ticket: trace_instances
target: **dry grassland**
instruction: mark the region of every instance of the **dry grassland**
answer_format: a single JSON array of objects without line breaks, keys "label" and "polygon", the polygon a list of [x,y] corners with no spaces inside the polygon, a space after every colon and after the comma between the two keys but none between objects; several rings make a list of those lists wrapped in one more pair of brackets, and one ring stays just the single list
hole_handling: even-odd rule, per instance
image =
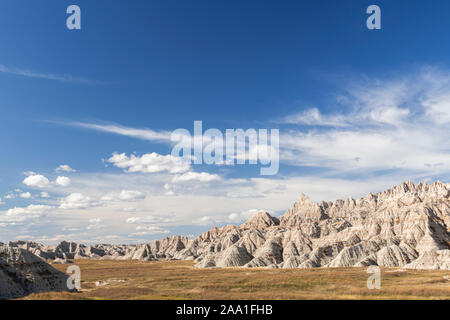
[{"label": "dry grassland", "polygon": [[[197,299],[354,299],[450,299],[450,271],[427,271],[392,269],[382,269],[381,290],[368,290],[365,282],[369,276],[364,268],[314,269],[249,269],[243,268],[221,269],[196,269],[192,261],[161,261],[155,262],[91,260],[78,260],[74,262],[81,268],[82,290],[78,293],[51,293],[33,294],[25,299]],[[59,270],[65,272],[69,265],[54,265]],[[107,282],[100,286],[95,285],[99,281]]]}]

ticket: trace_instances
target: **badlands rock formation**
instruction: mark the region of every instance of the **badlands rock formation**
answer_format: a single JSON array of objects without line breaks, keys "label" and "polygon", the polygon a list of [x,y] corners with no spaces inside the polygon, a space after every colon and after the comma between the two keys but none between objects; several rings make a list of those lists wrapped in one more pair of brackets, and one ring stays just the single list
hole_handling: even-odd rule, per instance
[{"label": "badlands rock formation", "polygon": [[32,293],[52,291],[67,291],[67,280],[68,276],[63,273],[56,270],[33,254],[25,250],[0,245],[0,299],[22,297]]},{"label": "badlands rock formation", "polygon": [[286,268],[338,267],[359,267],[372,265],[426,269],[450,269],[450,186],[437,182],[430,185],[421,183],[417,185],[408,182],[374,195],[369,193],[365,198],[341,200],[330,202],[313,203],[309,198],[302,194],[298,202],[278,219],[272,217],[267,213],[258,213],[242,226],[238,227],[229,226],[207,232],[191,242],[177,257],[194,256],[199,267],[231,266]]},{"label": "badlands rock formation", "polygon": [[103,245],[86,246],[73,243],[63,242],[57,246],[51,247],[29,242],[11,242],[9,246],[28,250],[44,259],[132,259],[148,261],[162,258],[171,259],[195,260],[197,267],[239,267],[301,268],[324,267],[360,267],[372,265],[421,269],[443,269],[450,270],[450,186],[439,182],[428,184],[407,182],[377,194],[369,194],[363,198],[314,203],[306,196],[302,194],[297,202],[278,219],[265,212],[257,213],[241,226],[230,225],[220,228],[215,228],[191,240],[185,237],[176,236],[144,245],[125,245],[121,246]]},{"label": "badlands rock formation", "polygon": [[174,236],[161,240],[155,241],[149,244],[133,245],[116,245],[100,244],[89,246],[72,242],[68,242],[64,241],[56,246],[46,246],[35,242],[25,241],[21,241],[9,242],[8,247],[26,250],[30,252],[44,260],[49,260],[54,263],[65,263],[70,262],[74,259],[99,259],[122,260],[131,260],[150,261],[160,259],[171,259],[179,252],[185,248],[189,241],[188,237]]}]

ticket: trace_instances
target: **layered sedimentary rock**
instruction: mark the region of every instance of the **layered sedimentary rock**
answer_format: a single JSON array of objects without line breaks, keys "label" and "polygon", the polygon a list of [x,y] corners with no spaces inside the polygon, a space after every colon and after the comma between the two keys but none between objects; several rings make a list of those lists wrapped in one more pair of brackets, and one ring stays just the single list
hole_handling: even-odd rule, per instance
[{"label": "layered sedimentary rock", "polygon": [[241,266],[250,267],[295,268],[328,267],[343,267],[377,265],[388,267],[401,267],[425,269],[449,269],[450,239],[450,186],[440,183],[414,185],[411,181],[392,188],[387,191],[355,200],[351,198],[332,202],[313,203],[309,198],[302,194],[299,201],[276,221],[271,224],[267,224],[268,213],[259,213],[249,221],[265,221],[259,224],[247,223],[239,227],[226,227],[215,231],[213,235],[201,236],[185,249],[194,252],[199,266],[214,266],[219,261],[224,261],[230,244],[244,251],[243,256],[250,256],[254,258]]},{"label": "layered sedimentary rock", "polygon": [[55,247],[46,247],[39,244],[27,242],[15,242],[8,245],[29,250],[44,259],[77,259],[81,258],[153,260],[162,258],[171,259],[195,260],[198,267],[260,267],[283,268],[344,267],[362,267],[372,265],[421,269],[450,269],[450,185],[437,182],[430,184],[406,182],[378,194],[369,194],[364,198],[315,203],[302,193],[298,202],[277,219],[264,212],[257,213],[241,226],[230,225],[220,228],[215,228],[193,239],[178,236],[142,245],[125,245],[121,246],[105,245],[86,246],[64,242]]},{"label": "layered sedimentary rock", "polygon": [[62,261],[69,261],[75,259],[100,259],[123,260],[131,260],[150,261],[164,258],[171,259],[179,252],[185,248],[189,241],[188,237],[174,236],[161,240],[157,240],[149,244],[131,245],[120,245],[98,244],[90,246],[64,241],[56,246],[47,246],[35,242],[25,241],[19,241],[9,242],[6,246],[13,248],[26,250],[30,252],[44,260],[56,261],[58,264]]},{"label": "layered sedimentary rock", "polygon": [[[233,263],[227,266],[235,266],[239,258],[235,254],[239,249],[243,258],[240,266],[249,267],[294,268],[330,267],[359,267],[373,265],[422,269],[450,269],[450,187],[440,182],[414,185],[411,181],[377,194],[368,194],[365,198],[341,200],[330,202],[313,203],[309,198],[302,194],[297,202],[278,219],[274,220],[266,213],[258,213],[245,224],[238,227],[229,226],[204,234],[189,244],[185,250],[187,255],[194,255],[199,267],[224,266],[223,261],[227,261],[228,247],[233,246]],[[181,252],[178,257],[183,258],[185,253]]]},{"label": "layered sedimentary rock", "polygon": [[23,297],[29,294],[34,293],[53,291],[68,291],[67,286],[68,275],[58,271],[30,252],[23,249],[9,247],[4,245],[0,245],[0,299]]}]

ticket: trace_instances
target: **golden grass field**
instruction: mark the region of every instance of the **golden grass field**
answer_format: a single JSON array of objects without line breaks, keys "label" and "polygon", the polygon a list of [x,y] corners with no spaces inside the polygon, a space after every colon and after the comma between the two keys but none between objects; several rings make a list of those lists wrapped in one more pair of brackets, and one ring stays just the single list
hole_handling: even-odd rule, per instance
[{"label": "golden grass field", "polygon": [[[450,271],[425,271],[393,269],[382,269],[381,290],[368,290],[365,282],[369,276],[364,268],[316,269],[251,269],[243,268],[221,269],[196,269],[192,261],[160,261],[156,262],[89,260],[78,260],[74,263],[81,268],[82,290],[78,293],[44,293],[30,295],[24,299],[193,299],[338,299],[450,299],[450,280],[443,278],[450,276]],[[65,272],[69,265],[53,265],[57,269]],[[106,285],[96,286],[96,281],[110,281]]]}]

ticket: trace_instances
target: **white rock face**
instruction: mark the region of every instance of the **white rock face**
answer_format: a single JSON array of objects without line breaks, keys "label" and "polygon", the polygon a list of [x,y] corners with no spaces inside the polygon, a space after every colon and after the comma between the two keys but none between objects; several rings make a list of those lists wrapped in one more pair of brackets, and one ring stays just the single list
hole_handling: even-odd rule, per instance
[{"label": "white rock face", "polygon": [[21,241],[9,242],[7,246],[12,248],[23,249],[32,253],[44,260],[50,260],[54,262],[59,263],[76,259],[98,259],[121,260],[131,260],[150,261],[163,258],[172,259],[182,250],[183,250],[189,241],[187,237],[176,236],[155,241],[150,244],[132,245],[115,245],[99,244],[91,246],[87,246],[71,242],[62,241],[58,246],[46,246],[38,243],[26,241]]},{"label": "white rock face", "polygon": [[[345,267],[362,267],[372,265],[421,269],[449,269],[450,261],[450,193],[448,186],[439,182],[427,184],[407,182],[375,195],[369,193],[365,198],[341,200],[330,202],[313,203],[309,198],[302,194],[297,202],[278,219],[270,217],[269,213],[257,213],[241,226],[228,226],[208,231],[189,243],[178,256],[182,258],[189,256],[194,257],[198,267],[230,267],[234,266],[282,268]],[[242,263],[236,255],[237,248],[242,248]],[[253,258],[246,263],[249,255]],[[235,248],[230,252],[229,247]]]},{"label": "white rock face", "polygon": [[67,286],[67,275],[56,270],[33,254],[25,250],[6,246],[0,246],[0,299],[15,298],[22,297],[32,293],[55,291],[68,291]]},{"label": "white rock face", "polygon": [[377,194],[369,194],[363,198],[314,203],[306,196],[302,194],[297,202],[279,218],[272,217],[266,212],[257,213],[241,226],[230,225],[220,228],[214,228],[192,240],[179,236],[172,237],[142,245],[102,245],[86,246],[74,243],[64,242],[55,247],[45,246],[30,242],[12,242],[9,246],[28,250],[44,259],[132,259],[146,261],[164,258],[169,259],[195,260],[197,267],[240,267],[301,268],[326,267],[362,267],[372,265],[421,269],[450,269],[450,186],[439,182],[429,184],[406,182]]}]

